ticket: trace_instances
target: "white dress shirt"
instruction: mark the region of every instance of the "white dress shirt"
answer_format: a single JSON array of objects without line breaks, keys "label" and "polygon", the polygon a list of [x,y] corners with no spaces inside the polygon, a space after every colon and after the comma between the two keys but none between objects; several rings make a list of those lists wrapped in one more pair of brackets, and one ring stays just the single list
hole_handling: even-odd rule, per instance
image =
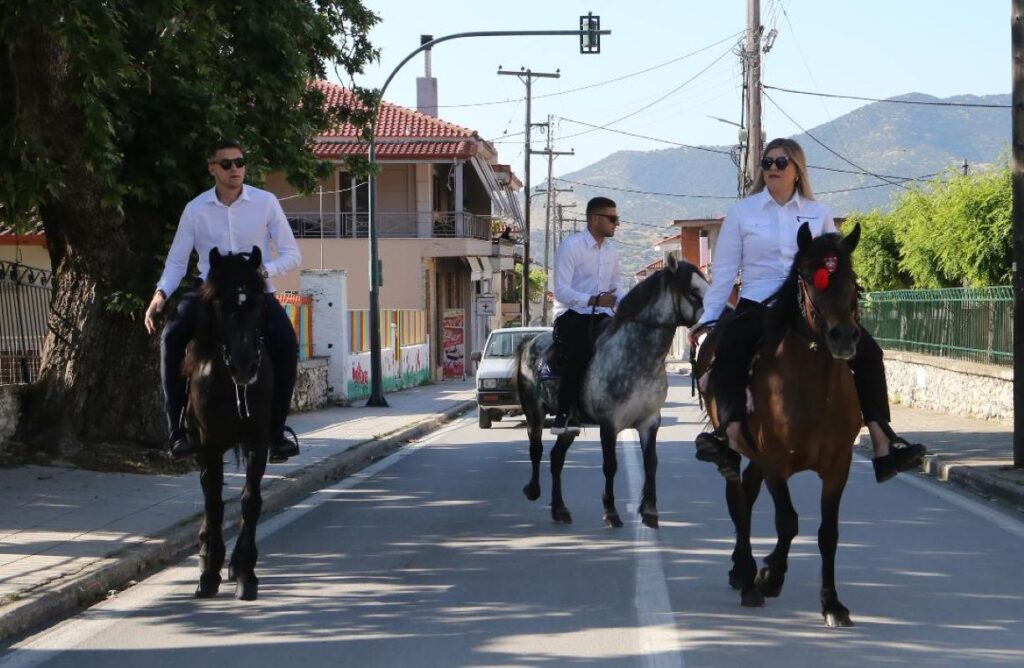
[{"label": "white dress shirt", "polygon": [[733,204],[723,222],[712,259],[712,284],[704,299],[704,312],[697,326],[718,319],[723,311],[737,276],[742,271],[740,297],[755,301],[763,301],[775,293],[787,277],[797,250],[797,232],[803,223],[808,223],[812,236],[837,232],[831,212],[827,206],[815,200],[802,198],[797,191],[785,205],[779,205],[766,189]]},{"label": "white dress shirt", "polygon": [[587,304],[590,298],[604,292],[614,292],[617,304],[619,297],[619,263],[616,249],[608,237],[600,246],[587,229],[567,237],[562,241],[556,253],[555,259],[553,319],[571,309],[581,314],[600,313],[613,315],[612,309],[607,307],[592,307]]},{"label": "white dress shirt", "polygon": [[[219,200],[214,189],[204,192],[189,202],[185,207],[167,257],[164,272],[156,287],[169,297],[179,285],[187,270],[189,259],[193,249],[198,252],[200,277],[205,279],[209,269],[209,252],[216,246],[222,254],[250,252],[255,245],[261,250],[265,267],[269,277],[281,276],[299,267],[301,256],[290,226],[277,198],[271,193],[245,184],[240,195],[229,207]],[[271,259],[269,243],[273,239],[279,257]],[[275,292],[272,283],[267,279],[267,292]]]}]

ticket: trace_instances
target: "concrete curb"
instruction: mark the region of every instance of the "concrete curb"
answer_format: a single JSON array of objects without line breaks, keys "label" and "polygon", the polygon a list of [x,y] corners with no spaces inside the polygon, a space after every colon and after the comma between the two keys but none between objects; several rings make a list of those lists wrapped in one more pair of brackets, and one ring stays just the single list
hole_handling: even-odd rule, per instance
[{"label": "concrete curb", "polygon": [[[941,455],[926,455],[922,463],[920,473],[935,479],[936,481],[949,483],[977,495],[997,500],[1024,512],[1024,487],[1009,483],[986,471],[957,462]],[[858,450],[869,458],[873,457],[873,450],[869,436],[863,433],[858,439]]]},{"label": "concrete curb", "polygon": [[[125,588],[197,550],[197,535],[202,513],[196,513],[141,543],[95,561],[78,572],[32,590],[19,599],[0,607],[0,640],[9,641],[41,626],[46,622],[69,616],[78,609],[88,607],[107,597],[113,592]],[[461,402],[439,415],[424,419],[380,438],[368,440],[352,446],[345,451],[292,472],[284,478],[272,481],[263,488],[263,515],[288,507],[317,490],[354,472],[400,448],[403,443],[426,435],[466,412],[476,407],[476,399]],[[240,520],[240,509],[238,503],[225,506],[224,531],[227,536],[236,529]]]}]

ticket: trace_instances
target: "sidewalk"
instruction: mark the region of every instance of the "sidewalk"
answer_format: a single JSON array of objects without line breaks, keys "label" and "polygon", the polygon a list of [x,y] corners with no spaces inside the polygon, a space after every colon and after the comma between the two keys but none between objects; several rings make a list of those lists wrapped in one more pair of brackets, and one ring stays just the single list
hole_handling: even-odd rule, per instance
[{"label": "sidewalk", "polygon": [[[0,471],[0,640],[7,639],[100,598],[184,554],[195,553],[203,503],[197,472],[176,476],[104,473],[59,467],[28,466]],[[298,434],[303,452],[285,464],[269,466],[263,480],[264,514],[286,507],[330,482],[395,449],[404,441],[426,434],[476,405],[472,381],[437,383],[387,395],[388,408],[336,407],[292,416],[288,421]],[[229,453],[225,470],[225,528],[236,524],[240,514],[238,500],[244,480],[244,468],[235,469]]]},{"label": "sidewalk", "polygon": [[[910,442],[925,444],[929,452],[922,467],[924,473],[944,482],[951,483],[979,495],[997,500],[1024,512],[1024,469],[1013,469],[1013,426],[1009,423],[960,417],[895,404],[892,408],[892,426],[897,433]],[[869,458],[873,456],[870,440],[865,431],[861,434],[858,444],[859,453]]]}]

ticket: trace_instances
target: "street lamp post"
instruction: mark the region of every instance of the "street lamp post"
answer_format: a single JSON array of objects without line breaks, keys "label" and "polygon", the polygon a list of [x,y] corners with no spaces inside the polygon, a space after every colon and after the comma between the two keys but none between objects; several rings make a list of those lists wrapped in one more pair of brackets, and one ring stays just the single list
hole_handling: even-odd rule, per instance
[{"label": "street lamp post", "polygon": [[368,143],[368,158],[371,168],[368,180],[369,193],[368,202],[369,269],[370,287],[369,303],[370,319],[370,395],[366,405],[373,407],[388,407],[383,394],[381,351],[379,290],[380,274],[378,243],[378,225],[375,219],[377,199],[377,178],[372,168],[376,161],[376,132],[380,110],[387,88],[402,67],[420,52],[430,49],[439,43],[459,38],[478,37],[547,36],[579,36],[581,53],[600,53],[600,35],[611,35],[611,30],[600,30],[600,17],[590,14],[580,18],[580,30],[516,31],[484,31],[459,33],[443,36],[424,43],[407,55],[391,72],[381,88],[373,110]]}]

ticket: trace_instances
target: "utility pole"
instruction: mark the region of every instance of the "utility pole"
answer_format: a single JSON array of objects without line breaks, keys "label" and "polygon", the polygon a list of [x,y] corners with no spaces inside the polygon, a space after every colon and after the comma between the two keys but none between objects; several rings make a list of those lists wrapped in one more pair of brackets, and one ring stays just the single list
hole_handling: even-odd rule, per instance
[{"label": "utility pole", "polygon": [[574,208],[577,206],[575,202],[570,204],[556,204],[558,221],[558,228],[557,241],[559,245],[564,237],[563,231],[564,217],[564,209],[569,208]]},{"label": "utility pole", "polygon": [[1013,341],[1014,451],[1014,468],[1024,468],[1024,291],[1024,187],[1024,0],[1012,0],[1011,29],[1012,73],[1012,143],[1013,165],[1012,200],[1013,240],[1013,280],[1014,292]]},{"label": "utility pole", "polygon": [[747,78],[747,115],[748,119],[747,148],[747,183],[752,184],[756,177],[763,146],[762,121],[761,58],[761,36],[763,29],[760,22],[760,0],[747,0],[747,29],[745,55]]},{"label": "utility pole", "polygon": [[[541,124],[546,128],[547,136],[546,146],[544,150],[530,151],[535,154],[546,155],[548,159],[547,186],[544,192],[546,194],[545,215],[544,258],[544,268],[546,279],[549,283],[552,278],[550,260],[550,253],[552,245],[551,215],[556,192],[572,190],[568,189],[559,190],[553,187],[553,162],[555,157],[561,155],[575,155],[574,151],[555,151],[552,147],[551,115],[549,113],[547,123]],[[542,303],[543,323],[546,327],[549,323],[549,308],[545,293]]]},{"label": "utility pole", "polygon": [[522,311],[521,322],[522,326],[529,326],[529,277],[530,255],[531,213],[530,209],[531,199],[531,176],[530,165],[532,152],[531,147],[531,130],[534,125],[531,121],[532,99],[532,79],[537,78],[560,78],[560,70],[553,73],[534,72],[524,67],[519,72],[505,71],[499,66],[498,74],[516,76],[525,84],[526,90],[525,151],[524,182],[525,206],[522,292]]},{"label": "utility pole", "polygon": [[[588,16],[580,16],[579,30],[484,31],[463,32],[447,35],[421,43],[419,47],[408,54],[389,74],[376,96],[368,131],[367,157],[370,168],[368,175],[368,203],[367,207],[369,248],[369,279],[370,285],[369,302],[370,338],[370,395],[366,406],[384,407],[388,405],[383,395],[383,380],[381,354],[379,287],[381,267],[379,261],[377,207],[376,146],[376,138],[381,107],[388,87],[403,66],[419,53],[443,42],[462,38],[503,37],[575,36],[579,38],[579,50],[581,54],[600,54],[600,36],[610,35],[612,31],[600,29],[600,17],[588,12]],[[524,289],[528,284],[528,260],[524,265]],[[528,110],[527,137],[529,134],[529,114]],[[527,170],[530,156],[527,152]]]}]

